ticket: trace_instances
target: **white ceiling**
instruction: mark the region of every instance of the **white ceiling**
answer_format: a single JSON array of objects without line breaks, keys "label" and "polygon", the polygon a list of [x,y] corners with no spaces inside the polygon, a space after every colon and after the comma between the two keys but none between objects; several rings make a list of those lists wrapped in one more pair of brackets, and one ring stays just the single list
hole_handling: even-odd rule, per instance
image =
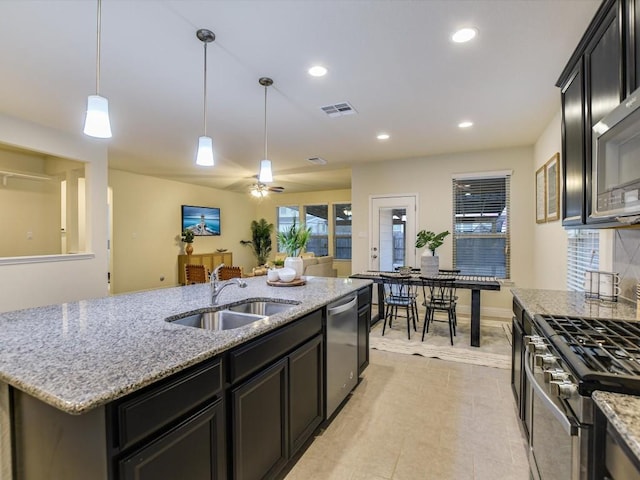
[{"label": "white ceiling", "polygon": [[[295,0],[287,1],[265,0],[102,0],[102,64],[100,93],[109,99],[113,138],[108,141],[110,167],[181,181],[239,191],[247,190],[263,156],[264,89],[257,78],[268,75],[275,81],[268,94],[269,157],[273,161],[275,184],[285,186],[287,192],[350,187],[350,168],[352,164],[427,156],[436,154],[533,144],[559,108],[559,92],[554,84],[601,0]],[[0,112],[81,135],[87,95],[95,93],[96,0],[0,0]],[[200,28],[210,28],[218,37],[208,48],[208,134],[213,137],[217,160],[215,167],[197,167],[194,162],[197,139],[202,133],[203,46],[194,33]],[[359,114],[329,119],[320,109],[322,105],[349,101]],[[475,42],[454,45],[448,38],[460,26],[476,26],[480,32]],[[324,78],[311,78],[305,71],[317,62],[330,69]],[[327,166],[314,166],[306,160],[317,155],[327,160]],[[461,130],[456,125],[467,118],[476,124],[471,129]],[[391,139],[381,143],[375,137],[381,130],[390,133]]]}]

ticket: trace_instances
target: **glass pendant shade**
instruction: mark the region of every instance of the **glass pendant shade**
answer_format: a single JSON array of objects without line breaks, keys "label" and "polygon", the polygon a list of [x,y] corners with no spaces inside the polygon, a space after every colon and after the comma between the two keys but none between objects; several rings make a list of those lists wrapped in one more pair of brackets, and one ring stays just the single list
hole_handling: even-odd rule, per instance
[{"label": "glass pendant shade", "polygon": [[87,103],[87,110],[84,128],[84,132],[86,135],[98,138],[111,138],[112,134],[110,124],[108,108],[108,100],[102,96],[96,95],[89,95]]},{"label": "glass pendant shade", "polygon": [[200,136],[198,143],[198,149],[196,159],[196,164],[202,166],[214,166],[213,145],[212,138],[207,136]]},{"label": "glass pendant shade", "polygon": [[262,183],[266,183],[273,182],[273,179],[271,167],[271,161],[266,159],[265,160],[261,160],[260,164],[259,181]]}]

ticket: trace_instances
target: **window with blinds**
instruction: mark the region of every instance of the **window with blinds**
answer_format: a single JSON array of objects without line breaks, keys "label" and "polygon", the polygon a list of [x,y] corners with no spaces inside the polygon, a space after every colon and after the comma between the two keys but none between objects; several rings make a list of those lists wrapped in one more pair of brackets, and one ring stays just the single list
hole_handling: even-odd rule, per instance
[{"label": "window with blinds", "polygon": [[463,275],[485,275],[500,278],[510,278],[510,245],[509,236],[510,198],[510,174],[497,173],[485,176],[477,175],[461,176],[453,179],[453,258],[454,268],[459,269]]},{"label": "window with blinds", "polygon": [[599,230],[577,229],[573,230],[567,230],[568,239],[567,244],[567,288],[571,291],[584,291],[585,270],[599,270]]}]

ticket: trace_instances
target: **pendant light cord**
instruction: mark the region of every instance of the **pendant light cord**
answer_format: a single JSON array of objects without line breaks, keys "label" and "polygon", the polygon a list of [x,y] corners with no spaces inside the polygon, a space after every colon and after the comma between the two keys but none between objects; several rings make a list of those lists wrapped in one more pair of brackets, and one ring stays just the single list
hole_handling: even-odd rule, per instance
[{"label": "pendant light cord", "polygon": [[97,5],[97,32],[96,63],[96,95],[99,95],[100,81],[100,65],[101,61],[100,57],[101,47],[101,0],[98,0]]},{"label": "pendant light cord", "polygon": [[206,103],[207,105],[207,42],[204,42],[204,82],[203,89],[204,93],[203,108],[203,116],[204,132],[204,136],[206,136],[207,126]]},{"label": "pendant light cord", "polygon": [[264,120],[264,159],[268,159],[267,148],[267,92],[268,86],[265,85],[265,99]]}]

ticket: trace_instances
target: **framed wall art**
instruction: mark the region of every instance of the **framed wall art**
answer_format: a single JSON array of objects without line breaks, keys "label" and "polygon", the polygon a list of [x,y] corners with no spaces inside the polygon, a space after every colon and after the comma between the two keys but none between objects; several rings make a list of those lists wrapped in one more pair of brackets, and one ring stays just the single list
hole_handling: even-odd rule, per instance
[{"label": "framed wall art", "polygon": [[536,203],[536,223],[546,223],[546,200],[547,196],[546,181],[546,175],[545,164],[536,171],[535,179]]},{"label": "framed wall art", "polygon": [[560,194],[560,188],[559,153],[557,153],[544,165],[545,175],[546,194],[545,197],[545,218],[547,222],[558,220],[560,217],[559,212],[560,204],[559,200]]}]

